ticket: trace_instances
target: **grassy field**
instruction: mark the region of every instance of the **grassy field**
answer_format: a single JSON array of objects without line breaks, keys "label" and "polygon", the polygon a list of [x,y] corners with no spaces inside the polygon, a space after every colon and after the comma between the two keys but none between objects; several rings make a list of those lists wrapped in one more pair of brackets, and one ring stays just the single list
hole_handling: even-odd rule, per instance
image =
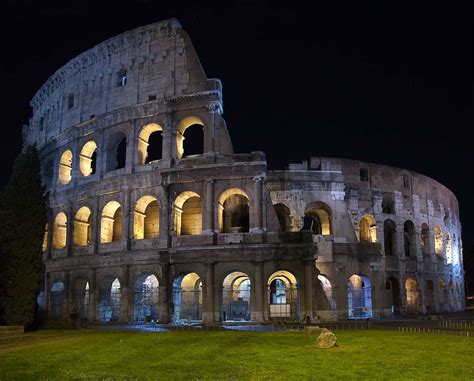
[{"label": "grassy field", "polygon": [[15,343],[0,343],[0,380],[83,379],[117,380],[180,379],[262,380],[329,379],[381,379],[474,380],[474,339],[440,335],[374,331],[345,331],[337,332],[339,346],[331,349],[317,349],[312,347],[316,337],[298,332],[259,333],[239,332],[198,332],[144,333],[97,330],[52,330],[26,334],[22,340]]}]

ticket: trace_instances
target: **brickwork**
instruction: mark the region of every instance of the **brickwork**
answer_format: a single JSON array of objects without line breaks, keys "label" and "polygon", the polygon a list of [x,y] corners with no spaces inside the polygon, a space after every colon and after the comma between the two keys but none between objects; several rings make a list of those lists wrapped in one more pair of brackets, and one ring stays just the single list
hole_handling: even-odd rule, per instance
[{"label": "brickwork", "polygon": [[[409,171],[370,163],[333,158],[312,158],[309,163],[290,164],[288,170],[268,171],[264,153],[234,154],[223,112],[221,81],[207,78],[187,34],[176,20],[166,20],[124,33],[100,44],[75,58],[51,76],[32,99],[33,116],[24,130],[25,144],[36,143],[41,151],[43,178],[50,193],[49,234],[45,234],[45,258],[44,307],[52,319],[68,319],[75,316],[92,321],[120,320],[126,322],[151,316],[161,322],[182,322],[183,318],[213,324],[230,319],[268,320],[273,319],[309,321],[392,316],[398,313],[431,313],[464,309],[461,230],[457,200],[449,190],[431,178]],[[186,156],[185,129],[196,124],[203,130],[202,153]],[[152,161],[148,160],[150,135],[161,133],[161,148]],[[156,278],[151,295],[147,293],[151,274]],[[224,279],[240,279],[231,289]]]}]

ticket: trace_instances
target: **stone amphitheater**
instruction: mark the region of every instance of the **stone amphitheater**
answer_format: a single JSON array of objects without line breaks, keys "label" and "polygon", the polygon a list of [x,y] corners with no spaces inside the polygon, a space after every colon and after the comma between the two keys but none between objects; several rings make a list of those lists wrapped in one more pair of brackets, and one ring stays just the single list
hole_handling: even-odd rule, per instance
[{"label": "stone amphitheater", "polygon": [[43,244],[45,276],[38,303],[51,320],[66,320],[169,323],[176,324],[218,324],[228,322],[262,322],[278,320],[306,322],[393,317],[399,315],[428,314],[458,311],[465,308],[460,223],[457,199],[451,191],[437,181],[411,171],[371,163],[335,158],[315,157],[282,170],[268,170],[264,152],[234,153],[223,111],[221,81],[206,76],[191,41],[177,20],[171,19],[134,29],[105,41],[68,62],[46,81],[32,99],[33,116],[23,131],[25,145],[36,144],[41,153],[43,179],[49,192],[50,211]]}]

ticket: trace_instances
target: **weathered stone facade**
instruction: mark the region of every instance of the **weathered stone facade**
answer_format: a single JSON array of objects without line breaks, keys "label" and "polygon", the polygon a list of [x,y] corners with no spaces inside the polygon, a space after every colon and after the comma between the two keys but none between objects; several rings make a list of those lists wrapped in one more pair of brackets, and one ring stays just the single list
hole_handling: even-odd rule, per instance
[{"label": "weathered stone facade", "polygon": [[[69,318],[126,322],[150,320],[179,323],[197,321],[212,324],[227,320],[265,321],[275,319],[308,321],[392,316],[397,313],[430,313],[464,309],[464,293],[459,214],[456,198],[446,187],[427,177],[405,170],[344,159],[312,158],[309,163],[291,164],[288,170],[267,171],[264,153],[234,154],[223,114],[221,81],[206,78],[190,40],[176,20],[166,20],[130,31],[100,44],[70,61],[50,78],[32,99],[33,117],[24,130],[25,144],[37,143],[42,159],[44,180],[50,192],[50,213],[44,245],[46,273],[42,303],[53,319]],[[202,146],[197,154],[188,155],[188,142],[197,136]]]}]

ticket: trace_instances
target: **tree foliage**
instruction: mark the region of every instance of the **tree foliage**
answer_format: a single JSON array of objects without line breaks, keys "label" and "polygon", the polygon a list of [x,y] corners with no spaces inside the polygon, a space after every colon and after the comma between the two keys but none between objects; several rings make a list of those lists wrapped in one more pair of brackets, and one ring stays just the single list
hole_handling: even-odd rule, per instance
[{"label": "tree foliage", "polygon": [[47,218],[47,195],[41,180],[39,155],[35,146],[28,146],[16,159],[11,177],[5,189],[0,196],[0,314],[6,323],[13,324],[28,325],[33,321],[36,308],[36,301],[41,279],[42,257],[42,245]]}]

